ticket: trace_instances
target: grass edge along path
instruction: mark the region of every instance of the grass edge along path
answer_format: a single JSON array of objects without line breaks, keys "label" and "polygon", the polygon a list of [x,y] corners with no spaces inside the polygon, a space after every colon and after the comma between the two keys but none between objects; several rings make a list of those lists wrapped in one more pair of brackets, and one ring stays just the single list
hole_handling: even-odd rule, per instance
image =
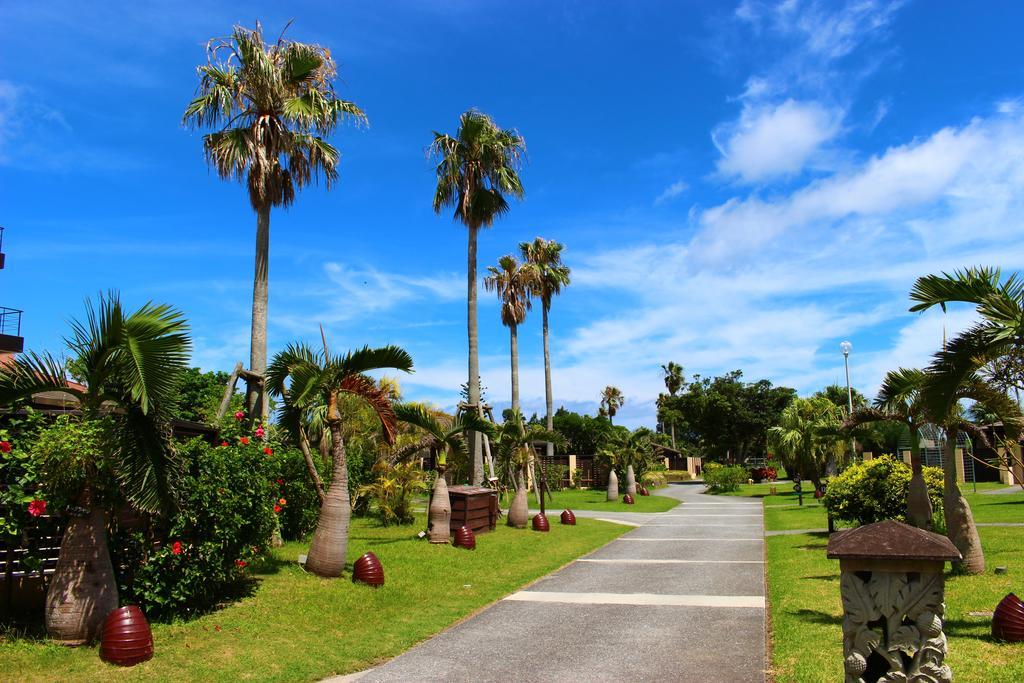
[{"label": "grass edge along path", "polygon": [[[827,532],[766,537],[766,568],[771,680],[780,683],[812,683],[842,680],[842,641],[838,562],[826,559]],[[977,576],[954,576],[947,573],[946,596],[946,629],[949,653],[947,660],[957,681],[971,683],[1007,683],[1024,680],[1024,643],[1009,644],[990,639],[990,617],[971,616],[970,612],[991,612],[1006,593],[1019,591],[1024,569],[1024,554],[1020,550],[1024,528],[981,527],[979,532],[986,555],[987,572]],[[767,485],[744,486],[739,494],[764,500],[766,530],[814,528],[824,525],[824,510],[813,498],[805,497],[805,508],[795,507],[791,488],[778,486],[778,496],[767,496]],[[993,487],[980,487],[977,495],[969,485],[962,487],[979,523],[1010,521],[1024,522],[1024,494],[984,495],[980,491]],[[1007,566],[1008,574],[994,575],[995,566]]]},{"label": "grass edge along path", "polygon": [[477,536],[477,550],[470,551],[414,539],[426,520],[420,515],[415,526],[385,528],[368,519],[354,520],[349,543],[349,562],[370,549],[380,557],[385,572],[386,582],[379,590],[352,583],[350,570],[339,580],[325,580],[303,572],[294,559],[308,547],[306,543],[289,543],[273,552],[273,560],[253,569],[257,584],[251,596],[187,623],[154,624],[155,655],[152,661],[124,669],[101,662],[96,647],[70,649],[40,640],[20,639],[0,641],[0,671],[17,671],[20,681],[76,680],[81,681],[151,680],[156,681],[315,681],[333,675],[363,670],[393,657],[499,599],[618,537],[629,527],[580,518],[574,528],[553,522],[549,534],[500,526],[493,532]]}]

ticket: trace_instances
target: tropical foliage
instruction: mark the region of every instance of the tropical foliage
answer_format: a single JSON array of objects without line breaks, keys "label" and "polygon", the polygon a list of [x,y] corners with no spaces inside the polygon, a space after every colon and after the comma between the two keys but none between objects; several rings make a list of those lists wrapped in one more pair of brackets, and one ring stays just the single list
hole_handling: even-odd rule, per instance
[{"label": "tropical foliage", "polygon": [[496,292],[501,305],[501,321],[510,331],[511,385],[511,406],[514,411],[520,409],[518,359],[518,326],[525,321],[526,315],[532,306],[531,298],[532,286],[530,279],[534,274],[534,270],[523,267],[512,254],[500,257],[497,267],[488,265],[488,275],[483,279],[486,290]]},{"label": "tropical foliage", "polygon": [[844,448],[841,431],[843,412],[825,397],[796,398],[782,411],[778,424],[768,429],[768,440],[773,453],[781,459],[788,473],[812,480],[816,490],[821,490],[821,481],[829,461],[840,457]]},{"label": "tropical foliage", "polygon": [[425,474],[415,462],[403,462],[392,465],[385,460],[380,460],[373,466],[374,481],[359,488],[358,495],[368,497],[372,502],[372,510],[384,526],[412,524],[415,520],[414,506],[415,498],[426,489]]},{"label": "tropical foliage", "polygon": [[[902,461],[887,455],[864,462],[854,464],[830,480],[822,501],[833,518],[863,525],[885,520],[908,521],[907,510],[907,500],[913,470]],[[939,468],[925,467],[922,471],[922,478],[926,486],[926,493],[937,516],[941,516],[942,504],[942,472]]]}]

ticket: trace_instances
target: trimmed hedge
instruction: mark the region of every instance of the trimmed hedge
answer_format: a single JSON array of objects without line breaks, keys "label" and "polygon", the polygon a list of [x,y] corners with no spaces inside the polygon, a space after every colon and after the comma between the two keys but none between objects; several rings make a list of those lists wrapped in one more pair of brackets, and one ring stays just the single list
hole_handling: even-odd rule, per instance
[{"label": "trimmed hedge", "polygon": [[[885,520],[906,521],[907,496],[912,472],[910,466],[890,455],[885,455],[866,462],[854,464],[829,480],[822,502],[833,518],[863,525]],[[941,468],[923,467],[923,474],[929,493],[935,518],[940,518],[942,510],[943,474]]]}]

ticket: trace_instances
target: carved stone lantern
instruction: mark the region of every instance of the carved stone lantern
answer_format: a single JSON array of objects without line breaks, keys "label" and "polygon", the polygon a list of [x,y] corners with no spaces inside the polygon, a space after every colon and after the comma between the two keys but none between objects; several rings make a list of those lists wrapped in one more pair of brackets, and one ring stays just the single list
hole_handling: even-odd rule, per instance
[{"label": "carved stone lantern", "polygon": [[827,547],[827,558],[840,560],[840,589],[844,613],[843,628],[845,683],[874,683],[878,681],[917,681],[921,683],[950,683],[952,672],[943,662],[948,647],[943,629],[945,562],[960,560],[961,555],[947,537],[893,521],[884,521],[832,534]]}]

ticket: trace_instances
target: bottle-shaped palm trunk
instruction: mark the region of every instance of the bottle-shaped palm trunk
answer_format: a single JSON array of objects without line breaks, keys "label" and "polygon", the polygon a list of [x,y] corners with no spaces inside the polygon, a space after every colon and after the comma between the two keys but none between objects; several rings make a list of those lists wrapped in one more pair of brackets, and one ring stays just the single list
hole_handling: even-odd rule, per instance
[{"label": "bottle-shaped palm trunk", "polygon": [[341,576],[346,566],[348,531],[351,514],[348,486],[347,457],[342,435],[340,420],[332,420],[331,425],[333,466],[331,483],[325,494],[317,524],[307,557],[306,569],[319,576],[327,578],[335,578]]},{"label": "bottle-shaped palm trunk", "polygon": [[917,430],[911,428],[911,455],[912,477],[909,484],[907,506],[907,519],[914,526],[924,529],[930,529],[932,524],[933,511],[927,485],[924,479]]},{"label": "bottle-shaped palm trunk", "polygon": [[444,466],[438,466],[438,471],[433,488],[428,511],[428,538],[431,543],[445,544],[449,543],[450,531],[451,505],[447,486],[444,474]]},{"label": "bottle-shaped palm trunk", "polygon": [[512,409],[517,412],[520,408],[519,387],[518,348],[517,324],[510,324],[510,345],[511,367],[511,395]]},{"label": "bottle-shaped palm trunk", "polygon": [[91,508],[86,516],[70,518],[61,543],[59,558],[48,588],[45,615],[47,632],[52,639],[67,645],[81,645],[93,641],[98,635],[106,616],[118,606],[118,595],[115,577],[108,549],[105,514],[101,509]]},{"label": "bottle-shaped palm trunk", "polygon": [[614,469],[609,470],[607,490],[607,501],[614,501],[618,499],[618,478]]},{"label": "bottle-shaped palm trunk", "polygon": [[625,475],[626,481],[626,493],[636,497],[637,491],[635,476],[633,466],[630,464],[627,468]]},{"label": "bottle-shaped palm trunk", "polygon": [[[471,410],[478,410],[480,402],[480,387],[478,345],[477,300],[477,247],[478,227],[470,225],[468,230],[467,293],[467,324],[469,353],[468,366],[468,401]],[[471,466],[471,484],[476,485],[482,484],[484,476],[482,449],[482,435],[478,432],[472,431],[468,433],[469,459]]]},{"label": "bottle-shaped palm trunk", "polygon": [[[545,378],[546,422],[546,428],[549,432],[554,430],[553,421],[553,396],[551,370],[549,342],[548,305],[542,305],[542,325],[543,351]],[[554,455],[554,444],[549,441],[546,445],[546,456],[551,459]]]},{"label": "bottle-shaped palm trunk", "polygon": [[947,531],[947,535],[960,552],[963,558],[960,563],[953,563],[969,574],[979,574],[984,572],[985,566],[984,554],[970,507],[962,495],[956,481],[956,430],[949,429],[943,455],[944,485],[943,507]]},{"label": "bottle-shaped palm trunk", "polygon": [[517,477],[516,486],[516,492],[508,511],[507,516],[507,525],[517,528],[525,528],[528,520],[528,504],[527,491],[524,480],[524,476],[521,471]]}]

